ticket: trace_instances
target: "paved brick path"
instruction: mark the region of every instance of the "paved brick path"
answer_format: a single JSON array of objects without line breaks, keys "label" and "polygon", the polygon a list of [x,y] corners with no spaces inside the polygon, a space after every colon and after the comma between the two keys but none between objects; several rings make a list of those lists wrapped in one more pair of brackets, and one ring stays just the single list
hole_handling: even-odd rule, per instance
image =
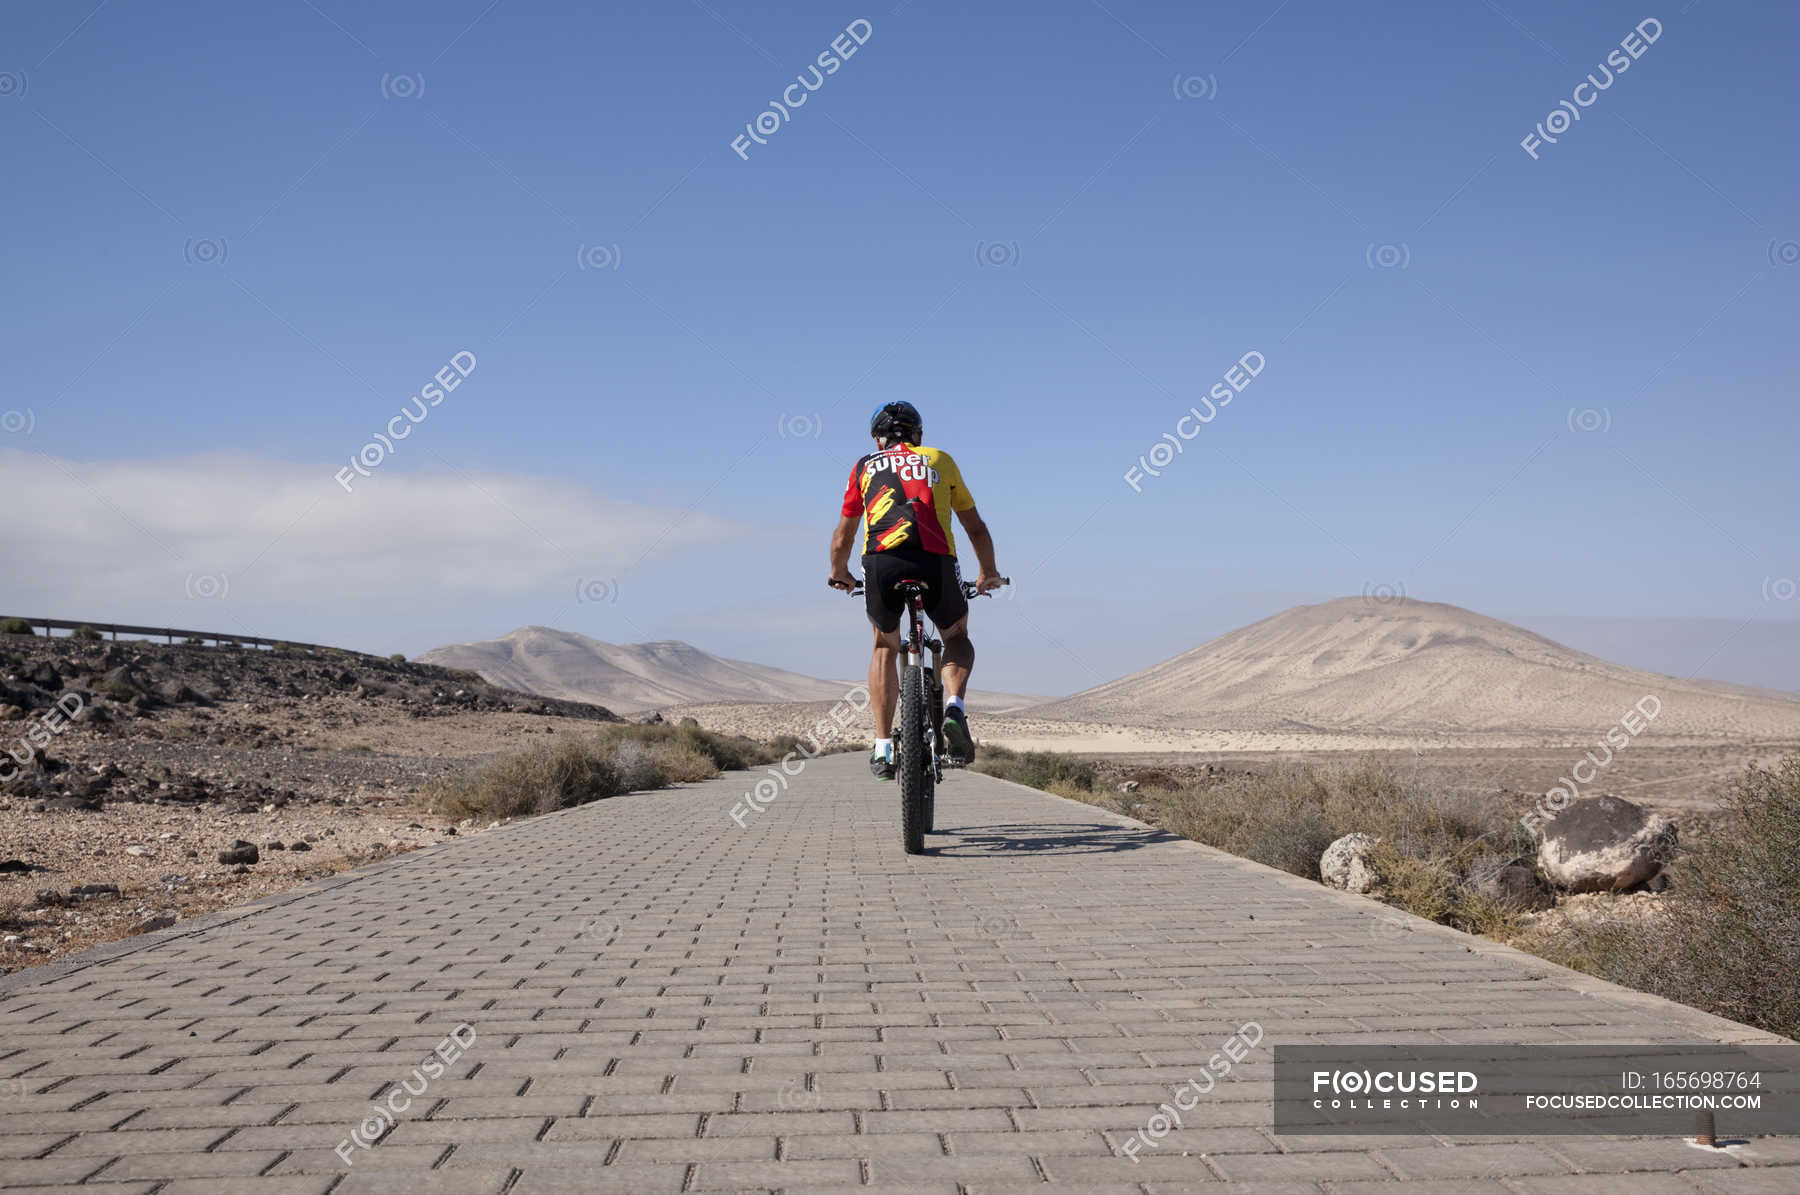
[{"label": "paved brick path", "polygon": [[[1253,1019],[1275,1040],[1492,1042],[1726,1040],[1742,1029],[1598,984],[1177,840],[1123,819],[976,775],[957,775],[942,790],[935,856],[901,855],[892,787],[871,781],[858,757],[820,759],[762,814],[731,820],[747,778],[618,799],[445,845],[49,970],[0,980],[0,1186],[50,1191],[271,1193],[826,1190],[985,1192],[1004,1190],[1354,1192],[1405,1183],[1412,1192],[1800,1192],[1800,1141],[1760,1141],[1729,1156],[1669,1140],[1277,1138],[1270,1133],[1267,1041],[1241,1081],[1225,1082],[1136,1165],[1121,1147],[1235,1029]],[[367,1149],[351,1140],[379,1097],[419,1078],[387,1136]],[[414,1070],[463,1023],[474,1039],[439,1078]]]}]

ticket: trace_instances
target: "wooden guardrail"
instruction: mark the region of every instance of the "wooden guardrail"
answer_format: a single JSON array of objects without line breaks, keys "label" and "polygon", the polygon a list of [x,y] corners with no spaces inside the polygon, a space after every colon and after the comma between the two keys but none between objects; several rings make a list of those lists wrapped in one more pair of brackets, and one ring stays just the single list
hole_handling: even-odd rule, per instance
[{"label": "wooden guardrail", "polygon": [[0,621],[15,618],[36,628],[42,628],[46,637],[52,637],[55,630],[73,632],[84,627],[89,627],[115,640],[121,635],[150,638],[163,637],[171,644],[178,640],[198,640],[215,644],[233,644],[272,648],[278,644],[296,648],[320,651],[346,651],[324,645],[246,635],[74,620],[51,619],[20,616],[0,616]]}]

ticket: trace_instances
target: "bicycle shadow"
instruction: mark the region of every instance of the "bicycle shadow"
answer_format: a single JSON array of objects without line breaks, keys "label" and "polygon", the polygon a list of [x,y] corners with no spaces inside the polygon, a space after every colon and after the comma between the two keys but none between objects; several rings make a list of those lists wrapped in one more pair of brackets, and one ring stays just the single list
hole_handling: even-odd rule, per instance
[{"label": "bicycle shadow", "polygon": [[1182,841],[1181,837],[1153,827],[1136,827],[1105,823],[1019,823],[1009,824],[942,828],[926,838],[926,853],[940,857],[1047,856],[1115,853]]}]

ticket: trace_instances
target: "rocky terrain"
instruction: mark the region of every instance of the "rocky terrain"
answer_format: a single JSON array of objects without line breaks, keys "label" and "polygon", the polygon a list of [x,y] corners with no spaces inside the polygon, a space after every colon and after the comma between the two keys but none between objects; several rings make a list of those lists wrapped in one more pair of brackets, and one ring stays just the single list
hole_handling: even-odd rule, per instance
[{"label": "rocky terrain", "polygon": [[618,717],[602,707],[515,692],[450,669],[343,652],[98,642],[10,635],[0,637],[0,971],[45,961],[101,942],[251,899],[472,828],[419,814],[411,798],[422,784],[494,753],[527,745],[538,734],[574,733]]}]

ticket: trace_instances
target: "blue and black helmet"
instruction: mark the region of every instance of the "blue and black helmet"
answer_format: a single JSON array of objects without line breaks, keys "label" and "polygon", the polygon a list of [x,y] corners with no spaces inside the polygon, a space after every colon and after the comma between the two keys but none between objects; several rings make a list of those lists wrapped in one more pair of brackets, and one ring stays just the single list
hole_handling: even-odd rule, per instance
[{"label": "blue and black helmet", "polygon": [[922,437],[922,416],[910,402],[897,401],[885,404],[875,411],[870,420],[870,433],[872,437],[884,438],[890,441],[905,441],[917,444]]}]

